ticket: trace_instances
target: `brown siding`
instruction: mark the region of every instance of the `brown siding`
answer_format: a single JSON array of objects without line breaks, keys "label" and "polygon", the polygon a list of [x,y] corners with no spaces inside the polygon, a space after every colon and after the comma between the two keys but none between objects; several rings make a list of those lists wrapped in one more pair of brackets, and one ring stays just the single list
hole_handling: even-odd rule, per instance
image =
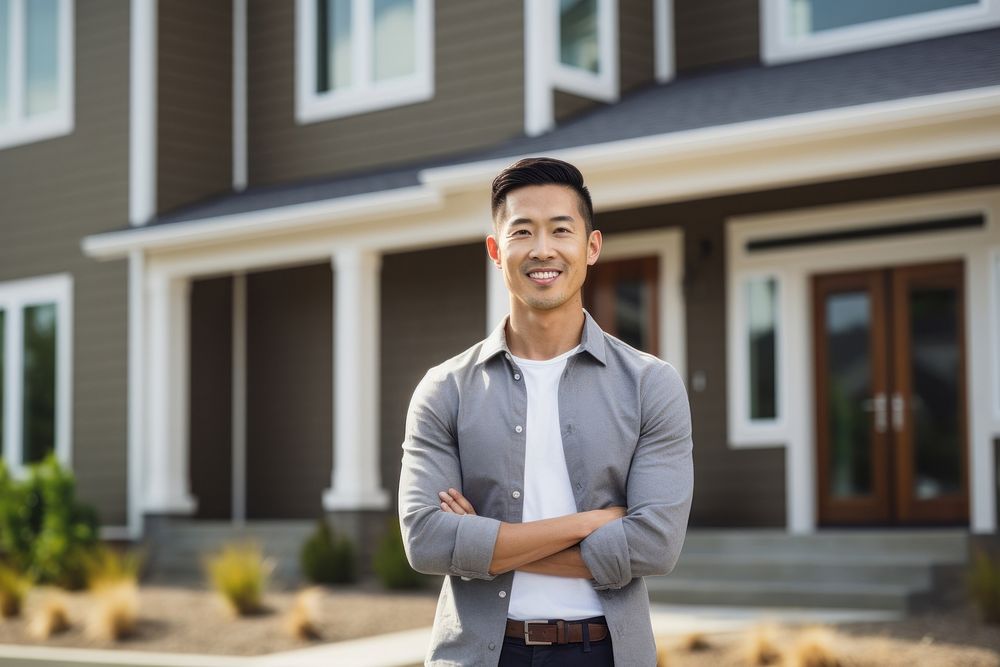
[{"label": "brown siding", "polygon": [[333,275],[330,263],[247,274],[247,517],[253,519],[308,518],[322,516],[322,492],[329,487],[333,461],[332,446],[333,402],[332,391],[333,373],[332,350]]},{"label": "brown siding", "polygon": [[729,449],[726,421],[726,369],[725,258],[724,221],[730,216],[958,189],[1000,184],[1000,160],[743,194],[648,208],[599,214],[596,222],[608,237],[617,232],[663,226],[665,219],[682,227],[685,235],[685,284],[688,374],[702,370],[708,380],[704,392],[690,394],[694,434],[695,495],[691,516],[691,526],[785,526],[785,484],[784,449],[778,448],[739,450]]},{"label": "brown siding", "polygon": [[392,509],[396,506],[402,452],[401,448],[405,418],[412,392],[427,370],[468,348],[486,336],[486,256],[484,243],[477,243],[424,251],[387,255],[383,261],[381,299],[381,470],[383,485],[393,497]]},{"label": "brown siding", "polygon": [[703,67],[746,62],[755,62],[759,60],[759,2],[743,0],[673,0],[674,26],[673,36],[675,53],[675,66],[678,73]]},{"label": "brown siding", "polygon": [[523,132],[523,3],[497,3],[485,0],[435,2],[435,96],[431,101],[297,126],[294,107],[295,58],[293,1],[250,0],[248,10],[249,134],[250,184],[261,185],[395,164],[487,146]]},{"label": "brown siding", "polygon": [[158,137],[157,168],[157,209],[162,212],[230,190],[232,182],[232,28],[231,1],[205,2],[201,0],[172,0],[158,3],[157,133]]},{"label": "brown siding", "polygon": [[126,224],[128,205],[128,150],[129,4],[115,0],[77,0],[75,15],[75,75],[74,130],[70,135],[0,150],[0,282],[61,272],[73,275],[72,448],[79,497],[96,507],[105,526],[126,524],[127,262],[100,263],[84,257],[79,246],[82,236]]},{"label": "brown siding", "polygon": [[232,296],[233,278],[226,277],[193,281],[190,296],[190,464],[191,491],[198,501],[197,519],[226,519],[231,517],[232,465]]}]

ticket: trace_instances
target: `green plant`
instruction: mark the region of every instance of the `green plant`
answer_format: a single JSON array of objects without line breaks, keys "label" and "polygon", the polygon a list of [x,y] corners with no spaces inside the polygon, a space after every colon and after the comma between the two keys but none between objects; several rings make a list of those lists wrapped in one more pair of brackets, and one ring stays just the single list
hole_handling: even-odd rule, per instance
[{"label": "green plant", "polygon": [[387,529],[375,555],[374,568],[377,575],[385,587],[392,589],[420,588],[428,581],[426,576],[412,569],[406,557],[398,519],[391,516],[387,524]]},{"label": "green plant", "polygon": [[32,584],[30,577],[26,576],[10,565],[0,563],[0,617],[8,618],[20,615],[24,600]]},{"label": "green plant", "polygon": [[71,589],[81,589],[86,584],[85,557],[98,543],[98,516],[91,506],[79,502],[75,496],[75,483],[72,473],[61,466],[54,454],[50,453],[41,461],[28,466],[28,476],[24,479],[15,479],[0,459],[0,549],[13,566],[40,584],[53,584]]},{"label": "green plant", "polygon": [[324,584],[347,583],[356,581],[354,545],[347,536],[336,536],[326,520],[319,519],[316,530],[304,544],[300,556],[300,562],[303,573],[311,582]]},{"label": "green plant", "polygon": [[233,612],[239,615],[248,615],[262,611],[263,595],[274,566],[274,560],[264,558],[260,546],[255,543],[227,544],[220,553],[210,556],[207,560],[207,568],[210,581],[214,589],[220,593]]},{"label": "green plant", "polygon": [[983,618],[987,623],[1000,624],[1000,559],[991,558],[985,550],[979,549],[976,553],[974,562],[968,574],[967,580],[969,591]]}]

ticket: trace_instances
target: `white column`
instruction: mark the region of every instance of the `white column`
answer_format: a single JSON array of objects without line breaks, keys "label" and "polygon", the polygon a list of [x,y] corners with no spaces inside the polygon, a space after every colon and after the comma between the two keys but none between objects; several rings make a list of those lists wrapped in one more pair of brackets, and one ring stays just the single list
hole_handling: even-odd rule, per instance
[{"label": "white column", "polygon": [[502,270],[497,267],[488,256],[486,267],[487,275],[487,309],[486,334],[490,333],[510,311],[509,292],[506,286]]},{"label": "white column", "polygon": [[391,497],[381,486],[379,470],[378,386],[379,370],[379,300],[381,257],[377,252],[350,247],[337,250],[332,258],[335,288],[334,309],[334,425],[333,429],[334,461],[330,487],[323,495],[323,507],[328,510],[388,509]]},{"label": "white column", "polygon": [[127,462],[128,478],[127,493],[129,537],[134,540],[141,538],[143,530],[142,514],[143,510],[144,468],[143,436],[145,432],[145,366],[143,362],[146,357],[144,352],[146,339],[144,331],[146,307],[146,296],[143,288],[146,270],[145,253],[137,248],[129,252],[128,319],[128,385],[129,389],[128,410],[128,429]]},{"label": "white column", "polygon": [[197,505],[189,490],[188,459],[188,385],[189,373],[188,334],[188,312],[190,279],[174,278],[159,274],[149,276],[148,291],[148,357],[147,462],[144,510],[149,513],[166,514],[189,514],[194,512]]}]

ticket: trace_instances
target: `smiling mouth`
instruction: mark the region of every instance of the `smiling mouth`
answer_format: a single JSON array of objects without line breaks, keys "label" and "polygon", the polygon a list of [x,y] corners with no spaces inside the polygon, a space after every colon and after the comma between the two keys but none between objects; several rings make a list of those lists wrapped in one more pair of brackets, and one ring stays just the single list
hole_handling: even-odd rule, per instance
[{"label": "smiling mouth", "polygon": [[560,271],[549,270],[547,271],[532,271],[527,274],[530,280],[536,284],[541,285],[547,285],[553,282],[561,275]]}]

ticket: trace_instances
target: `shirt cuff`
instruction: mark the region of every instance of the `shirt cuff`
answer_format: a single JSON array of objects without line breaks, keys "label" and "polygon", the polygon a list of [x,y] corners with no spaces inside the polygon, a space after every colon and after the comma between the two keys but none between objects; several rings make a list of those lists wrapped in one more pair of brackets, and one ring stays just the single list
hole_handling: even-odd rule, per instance
[{"label": "shirt cuff", "polygon": [[593,575],[592,586],[595,590],[618,589],[629,583],[632,579],[629,549],[625,534],[623,519],[619,518],[604,524],[580,542],[581,557]]},{"label": "shirt cuff", "polygon": [[498,519],[483,516],[466,514],[460,516],[456,533],[455,546],[452,557],[452,573],[466,577],[491,580],[497,575],[489,574],[489,567],[492,561],[496,541],[501,523]]}]

